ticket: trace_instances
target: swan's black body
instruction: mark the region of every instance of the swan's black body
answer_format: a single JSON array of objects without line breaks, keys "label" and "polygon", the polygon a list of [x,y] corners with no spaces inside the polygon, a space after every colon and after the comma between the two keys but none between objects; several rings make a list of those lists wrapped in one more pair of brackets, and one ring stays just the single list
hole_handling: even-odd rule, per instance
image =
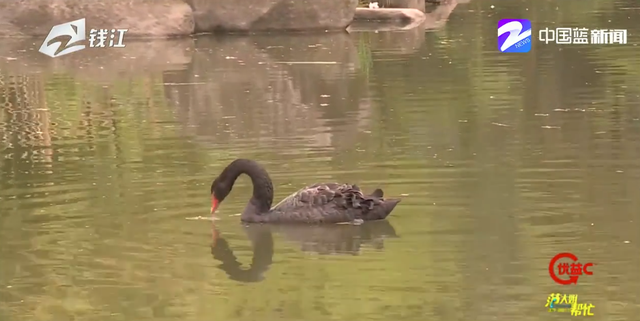
[{"label": "swan's black body", "polygon": [[230,192],[236,179],[242,174],[246,174],[251,178],[253,185],[253,194],[241,216],[242,222],[277,223],[334,223],[351,222],[359,220],[365,221],[385,219],[400,201],[400,199],[384,199],[382,190],[378,189],[370,195],[364,195],[358,186],[349,184],[327,183],[311,185],[296,192],[283,200],[272,208],[273,196],[273,187],[271,179],[265,169],[256,162],[248,159],[237,159],[228,165],[214,181],[211,186],[212,204],[212,213]]}]

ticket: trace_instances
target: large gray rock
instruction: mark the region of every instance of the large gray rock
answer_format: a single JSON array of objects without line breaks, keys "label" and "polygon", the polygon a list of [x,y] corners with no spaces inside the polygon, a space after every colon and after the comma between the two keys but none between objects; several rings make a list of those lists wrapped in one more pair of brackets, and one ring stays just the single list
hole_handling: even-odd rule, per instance
[{"label": "large gray rock", "polygon": [[86,19],[86,30],[124,28],[130,29],[125,36],[161,37],[190,35],[196,32],[231,31],[263,31],[278,30],[282,31],[317,30],[344,30],[351,23],[359,0],[334,0],[330,1],[310,0],[180,0],[118,0],[106,1],[84,0],[1,0],[0,5],[0,37],[15,36],[46,36],[53,26],[82,18]]},{"label": "large gray rock", "polygon": [[50,0],[46,1],[36,0],[1,0],[0,5],[0,36],[46,36],[53,26],[86,17],[86,30],[93,28],[99,29],[114,28],[129,28],[126,37],[138,36],[159,37],[189,35],[194,32],[193,10],[184,0],[114,0],[106,1],[84,0]]},{"label": "large gray rock", "polygon": [[345,30],[352,20],[359,0],[240,0],[185,0],[193,7],[196,24],[196,32],[235,31],[245,32],[252,31],[287,30],[291,31],[302,30]]},{"label": "large gray rock", "polygon": [[382,8],[405,8],[416,9],[425,12],[426,5],[425,0],[378,0],[379,6]]}]

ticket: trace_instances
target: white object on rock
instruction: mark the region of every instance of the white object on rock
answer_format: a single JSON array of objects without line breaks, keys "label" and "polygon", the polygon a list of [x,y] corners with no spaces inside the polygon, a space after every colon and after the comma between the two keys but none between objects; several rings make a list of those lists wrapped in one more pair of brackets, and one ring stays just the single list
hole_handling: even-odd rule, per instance
[{"label": "white object on rock", "polygon": [[375,9],[379,8],[378,2],[370,2],[369,4],[369,8],[371,9]]}]

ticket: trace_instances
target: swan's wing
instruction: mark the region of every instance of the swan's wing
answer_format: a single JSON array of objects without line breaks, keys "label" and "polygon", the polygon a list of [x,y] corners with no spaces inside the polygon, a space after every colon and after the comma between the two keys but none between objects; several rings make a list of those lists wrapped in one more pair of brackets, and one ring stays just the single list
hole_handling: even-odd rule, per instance
[{"label": "swan's wing", "polygon": [[365,199],[358,185],[331,183],[321,183],[308,186],[290,195],[273,207],[274,210],[282,210],[298,208],[321,207],[330,203],[344,207],[349,207],[355,201]]},{"label": "swan's wing", "polygon": [[264,217],[264,221],[277,222],[302,222],[311,223],[316,222],[331,223],[350,222],[356,219],[365,220],[373,220],[384,219],[400,200],[392,200],[388,202],[382,198],[383,192],[378,189],[370,195],[364,195],[357,185],[330,183],[328,184],[317,184],[306,187],[292,194],[273,207],[271,213]]}]

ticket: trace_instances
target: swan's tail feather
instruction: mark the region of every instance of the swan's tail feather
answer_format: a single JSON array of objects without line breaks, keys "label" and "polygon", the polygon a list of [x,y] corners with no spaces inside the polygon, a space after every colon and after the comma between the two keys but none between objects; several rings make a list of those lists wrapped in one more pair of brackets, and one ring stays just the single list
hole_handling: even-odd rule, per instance
[{"label": "swan's tail feather", "polygon": [[399,199],[388,199],[383,201],[378,205],[373,208],[364,215],[364,220],[379,220],[384,219],[389,216],[396,206],[401,200]]},{"label": "swan's tail feather", "polygon": [[383,191],[379,188],[375,190],[371,195],[372,196],[378,198],[382,198],[384,195]]},{"label": "swan's tail feather", "polygon": [[385,218],[394,210],[396,206],[401,200],[402,199],[388,199],[384,201],[381,206],[384,210],[385,213],[383,218]]}]

